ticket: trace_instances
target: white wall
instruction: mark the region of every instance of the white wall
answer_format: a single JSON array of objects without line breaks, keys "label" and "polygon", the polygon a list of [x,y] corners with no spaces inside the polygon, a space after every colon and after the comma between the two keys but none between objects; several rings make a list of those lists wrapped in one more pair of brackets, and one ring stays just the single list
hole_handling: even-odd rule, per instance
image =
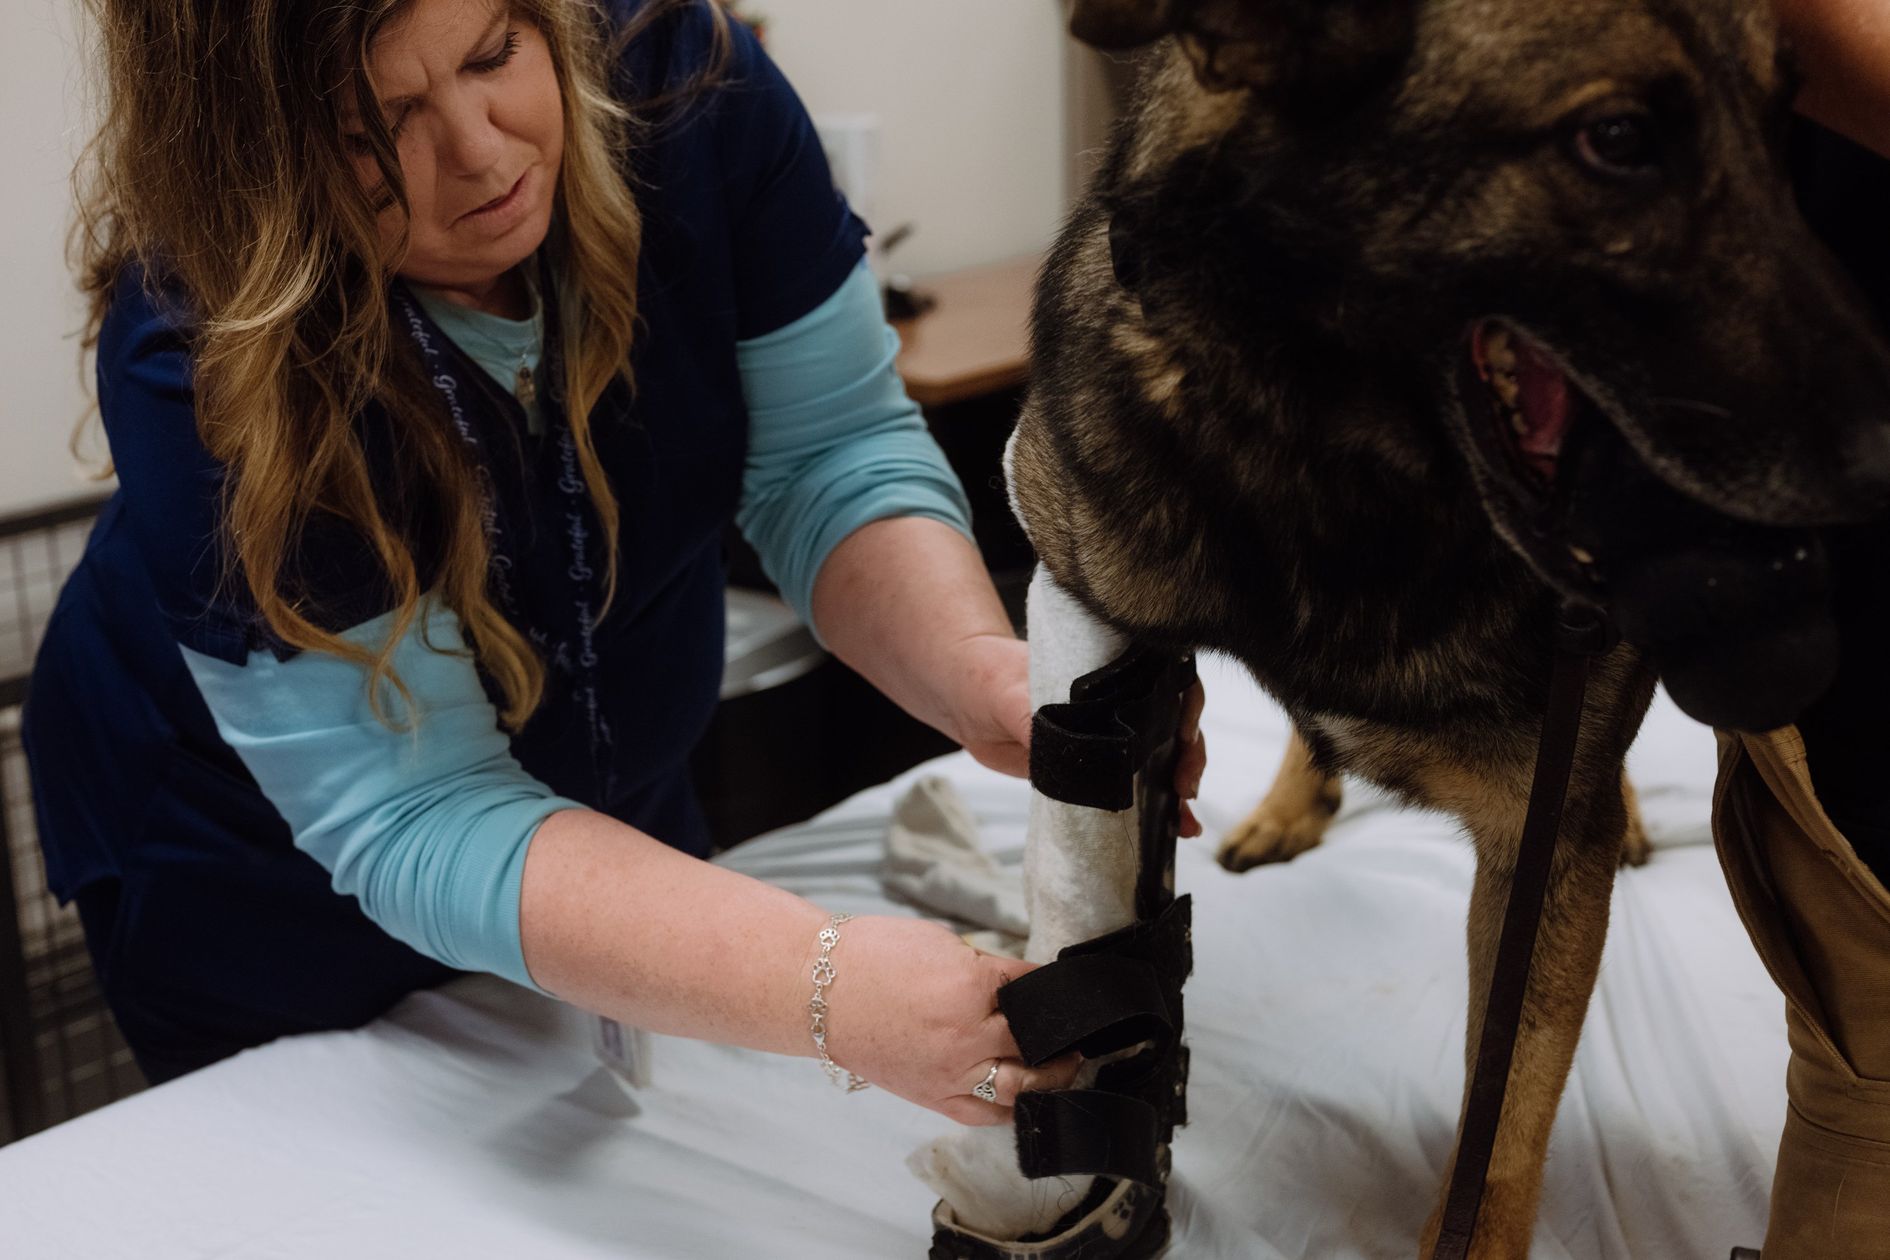
[{"label": "white wall", "polygon": [[[0,515],[101,490],[80,473],[66,446],[73,427],[89,403],[89,377],[82,388],[77,339],[84,309],[64,263],[64,238],[69,219],[69,176],[73,160],[87,138],[72,0],[12,0],[7,74],[0,75],[0,191]],[[91,451],[103,452],[93,420]]]},{"label": "white wall", "polygon": [[[894,259],[899,269],[921,274],[1004,259],[1046,247],[1065,205],[1064,42],[1062,0],[751,0],[750,7],[771,18],[770,49],[815,113],[872,113],[880,120],[874,224],[882,232],[910,219],[920,228]],[[8,69],[0,84],[0,286],[0,515],[95,491],[66,449],[71,429],[89,403],[89,376],[82,388],[75,335],[84,314],[63,258],[70,166],[87,135],[74,0],[14,0]],[[103,450],[94,419],[92,451]]]},{"label": "white wall", "polygon": [[880,121],[873,227],[882,233],[911,220],[919,229],[893,257],[898,269],[916,274],[953,269],[1040,251],[1049,245],[1066,204],[1063,0],[745,0],[744,8],[769,19],[768,48],[814,114],[874,114]]}]

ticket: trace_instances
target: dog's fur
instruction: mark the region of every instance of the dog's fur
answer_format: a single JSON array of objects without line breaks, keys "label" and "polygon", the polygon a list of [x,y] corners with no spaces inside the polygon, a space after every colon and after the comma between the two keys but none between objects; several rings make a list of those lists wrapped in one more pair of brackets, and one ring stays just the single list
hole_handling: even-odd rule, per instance
[{"label": "dog's fur", "polygon": [[[1596,662],[1506,1106],[1479,1221],[1476,1257],[1527,1256],[1546,1141],[1592,989],[1628,814],[1621,767],[1658,675],[1696,718],[1754,729],[1785,723],[1830,681],[1835,648],[1815,527],[1871,515],[1890,482],[1890,361],[1857,301],[1797,216],[1779,162],[1791,88],[1765,0],[1076,0],[1074,31],[1106,48],[1156,43],[1141,98],[1047,263],[1034,312],[1034,384],[1010,453],[1013,497],[1043,565],[1095,618],[1140,642],[1231,652],[1284,704],[1304,738],[1309,781],[1354,772],[1464,820],[1479,856],[1471,908],[1469,1045],[1474,1049],[1541,725],[1557,602],[1570,597],[1607,605],[1627,640]],[[1492,319],[1528,338],[1580,396],[1580,415],[1545,483],[1505,455],[1468,346],[1471,328]],[[1594,123],[1628,114],[1658,139],[1652,161],[1596,167]]]}]

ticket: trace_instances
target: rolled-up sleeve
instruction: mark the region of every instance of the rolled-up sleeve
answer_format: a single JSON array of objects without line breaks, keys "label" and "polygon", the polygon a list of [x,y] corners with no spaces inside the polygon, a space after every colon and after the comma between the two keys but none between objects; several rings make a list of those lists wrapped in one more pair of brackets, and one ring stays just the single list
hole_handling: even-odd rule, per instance
[{"label": "rolled-up sleeve", "polygon": [[[539,825],[554,812],[585,807],[553,793],[518,764],[466,651],[456,616],[430,603],[423,638],[419,618],[397,648],[394,663],[414,702],[410,729],[390,730],[369,708],[363,668],[325,654],[303,653],[284,660],[261,650],[239,665],[185,647],[185,660],[225,741],[234,749],[293,832],[295,844],[329,870],[336,892],[356,897],[365,913],[390,934],[450,967],[494,973],[529,987],[519,926],[519,902],[526,851]],[[384,640],[392,618],[386,615],[344,632],[344,637],[371,649]],[[386,711],[397,716],[407,711],[388,687]]]},{"label": "rolled-up sleeve", "polygon": [[940,520],[970,537],[970,513],[965,493],[895,371],[899,340],[884,318],[872,272],[862,263],[830,298],[809,314],[773,333],[737,343],[738,363],[750,417],[749,444],[738,523],[786,600],[810,626],[813,587],[821,565],[842,539],[873,520],[913,516]]}]

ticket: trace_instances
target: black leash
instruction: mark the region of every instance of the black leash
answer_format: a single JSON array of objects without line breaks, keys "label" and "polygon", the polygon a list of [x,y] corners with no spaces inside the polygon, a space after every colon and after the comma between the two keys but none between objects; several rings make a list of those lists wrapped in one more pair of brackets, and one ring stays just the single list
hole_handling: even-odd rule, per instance
[{"label": "black leash", "polygon": [[1501,1115],[1573,761],[1591,659],[1613,645],[1612,627],[1598,609],[1569,602],[1561,608],[1548,700],[1528,806],[1494,966],[1460,1140],[1432,1260],[1465,1260],[1471,1246]]}]

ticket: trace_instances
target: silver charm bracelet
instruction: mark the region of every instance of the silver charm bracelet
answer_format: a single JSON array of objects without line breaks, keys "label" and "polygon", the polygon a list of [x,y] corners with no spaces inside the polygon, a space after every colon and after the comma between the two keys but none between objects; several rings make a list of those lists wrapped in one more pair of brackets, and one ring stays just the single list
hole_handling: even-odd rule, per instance
[{"label": "silver charm bracelet", "polygon": [[869,1088],[870,1083],[834,1062],[827,1050],[826,1020],[828,1005],[825,993],[837,975],[830,954],[838,941],[839,926],[853,918],[849,913],[831,914],[828,924],[818,933],[821,950],[812,970],[813,994],[809,1003],[811,1034],[825,1072],[836,1087],[844,1083],[849,1093]]}]

